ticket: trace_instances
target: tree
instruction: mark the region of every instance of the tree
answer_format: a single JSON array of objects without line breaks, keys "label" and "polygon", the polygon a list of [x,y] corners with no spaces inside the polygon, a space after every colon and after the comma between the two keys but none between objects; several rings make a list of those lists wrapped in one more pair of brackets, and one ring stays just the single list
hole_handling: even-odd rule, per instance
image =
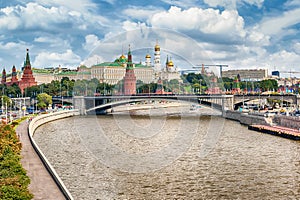
[{"label": "tree", "polygon": [[33,97],[37,96],[37,95],[40,91],[40,87],[36,85],[37,86],[32,86],[26,89],[26,91],[25,96],[29,97]]},{"label": "tree", "polygon": [[11,98],[7,97],[9,96],[3,95],[2,97],[1,104],[3,101],[3,105],[1,106],[5,106],[10,107],[12,105],[12,101]]},{"label": "tree", "polygon": [[37,104],[38,108],[42,108],[43,109],[47,108],[51,103],[52,105],[52,97],[49,95],[45,93],[42,93],[38,95],[37,98],[38,103]]},{"label": "tree", "polygon": [[264,80],[260,81],[260,88],[264,91],[265,91],[274,90],[272,89],[277,90],[278,88],[278,84],[276,80],[268,79],[266,80]]}]

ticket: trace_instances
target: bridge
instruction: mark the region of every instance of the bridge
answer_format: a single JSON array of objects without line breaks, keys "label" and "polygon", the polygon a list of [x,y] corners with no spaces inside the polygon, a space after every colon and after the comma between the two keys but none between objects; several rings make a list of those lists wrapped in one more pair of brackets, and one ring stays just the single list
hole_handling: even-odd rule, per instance
[{"label": "bridge", "polygon": [[220,110],[223,114],[227,110],[233,110],[233,95],[127,95],[114,95],[112,96],[99,96],[91,97],[77,96],[73,97],[73,104],[74,108],[79,110],[81,115],[89,114],[93,112],[100,113],[110,108],[131,103],[145,101],[160,100],[177,101],[181,101],[193,103],[198,103],[210,106],[215,109]]},{"label": "bridge", "polygon": [[234,103],[235,107],[242,105],[243,103],[248,101],[260,99],[258,100],[267,100],[271,99],[274,100],[278,100],[284,103],[289,104],[299,105],[300,103],[300,97],[299,95],[289,94],[284,94],[280,95],[276,94],[268,94],[260,95],[262,94],[257,94],[251,95],[253,94],[250,94],[246,95],[234,95]]},{"label": "bridge", "polygon": [[162,95],[151,94],[147,95],[131,95],[133,96],[118,95],[89,96],[60,97],[53,97],[53,102],[60,103],[65,102],[72,103],[76,109],[80,109],[80,114],[84,115],[93,112],[102,112],[110,108],[131,103],[144,101],[157,100],[182,101],[202,104],[210,106],[215,109],[219,110],[223,112],[227,110],[234,110],[237,106],[241,105],[245,102],[256,99],[262,99],[260,100],[270,99],[279,100],[293,104],[298,105],[300,104],[300,95],[248,95],[197,95],[193,94],[173,95]]}]

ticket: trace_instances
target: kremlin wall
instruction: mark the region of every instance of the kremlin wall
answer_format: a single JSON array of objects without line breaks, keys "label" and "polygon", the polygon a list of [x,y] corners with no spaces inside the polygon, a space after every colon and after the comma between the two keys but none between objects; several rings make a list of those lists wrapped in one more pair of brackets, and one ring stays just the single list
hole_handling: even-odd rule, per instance
[{"label": "kremlin wall", "polygon": [[[27,49],[24,65],[21,72],[16,70],[15,66],[12,67],[12,71],[8,74],[3,68],[1,84],[5,84],[9,86],[14,84],[18,85],[23,93],[25,88],[45,83],[46,84],[55,80],[60,81],[63,77],[67,77],[71,80],[90,80],[95,78],[99,80],[100,83],[105,83],[113,85],[120,83],[123,79],[126,83],[128,88],[122,90],[127,94],[133,94],[133,91],[136,86],[137,79],[146,84],[153,83],[160,83],[163,81],[177,80],[182,83],[181,75],[179,69],[174,64],[171,57],[167,56],[164,67],[161,62],[161,52],[160,47],[157,43],[154,47],[154,59],[152,60],[150,54],[145,54],[145,62],[133,63],[132,59],[132,55],[129,47],[127,58],[123,54],[112,62],[105,62],[93,65],[94,66],[89,67],[82,65],[75,70],[60,67],[56,68],[48,68],[40,69],[31,67],[29,55],[29,50]],[[234,78],[238,74],[241,78],[241,80],[256,81],[262,80],[270,78],[268,75],[267,70],[263,69],[244,70],[241,69],[237,70],[222,71],[223,77]],[[220,90],[214,90],[218,87],[212,87],[213,91],[208,91],[208,93],[220,93]]]},{"label": "kremlin wall", "polygon": [[[25,88],[30,86],[50,83],[52,81],[56,80],[60,81],[63,77],[67,77],[71,80],[90,80],[94,78],[98,79],[100,83],[117,84],[122,80],[130,80],[129,76],[133,81],[133,76],[137,80],[139,80],[146,84],[157,82],[160,77],[160,79],[169,81],[173,79],[176,79],[181,82],[180,74],[172,60],[167,55],[165,66],[161,66],[160,47],[157,43],[154,48],[154,58],[152,62],[151,55],[147,54],[145,57],[145,62],[133,63],[130,47],[128,53],[130,53],[127,58],[123,54],[112,62],[105,62],[93,65],[94,66],[88,67],[81,65],[75,70],[58,67],[59,68],[49,68],[39,69],[31,67],[29,56],[29,50],[27,50],[26,59],[21,72],[16,70],[16,66],[13,66],[11,74],[7,74],[5,69],[3,69],[1,83],[7,85],[18,84],[23,93]],[[132,75],[126,75],[127,72]],[[130,73],[128,71],[130,67]]]}]

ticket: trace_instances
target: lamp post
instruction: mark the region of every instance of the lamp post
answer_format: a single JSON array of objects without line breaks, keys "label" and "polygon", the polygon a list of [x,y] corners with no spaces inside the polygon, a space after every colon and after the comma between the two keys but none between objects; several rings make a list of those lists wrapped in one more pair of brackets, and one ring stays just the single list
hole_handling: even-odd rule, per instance
[{"label": "lamp post", "polygon": [[1,102],[1,113],[3,113],[4,106],[3,103],[3,95],[2,93]]},{"label": "lamp post", "polygon": [[6,104],[5,108],[6,112],[5,110],[5,118],[6,124],[8,122],[7,119],[8,121],[7,110],[7,102],[5,102],[5,106]]}]

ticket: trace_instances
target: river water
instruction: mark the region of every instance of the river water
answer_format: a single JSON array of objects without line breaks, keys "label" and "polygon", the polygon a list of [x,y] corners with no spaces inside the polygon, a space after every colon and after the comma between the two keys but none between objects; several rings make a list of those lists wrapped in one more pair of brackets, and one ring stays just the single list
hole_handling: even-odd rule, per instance
[{"label": "river water", "polygon": [[132,113],[121,113],[105,116],[94,116],[74,117],[48,123],[37,129],[34,138],[61,178],[75,199],[194,199],[300,199],[300,146],[299,142],[248,130],[246,126],[241,125],[237,122],[214,116],[201,116],[186,112],[180,115],[173,110],[169,114],[167,110],[157,109],[160,111],[143,111],[145,115],[137,115],[139,111]]}]

